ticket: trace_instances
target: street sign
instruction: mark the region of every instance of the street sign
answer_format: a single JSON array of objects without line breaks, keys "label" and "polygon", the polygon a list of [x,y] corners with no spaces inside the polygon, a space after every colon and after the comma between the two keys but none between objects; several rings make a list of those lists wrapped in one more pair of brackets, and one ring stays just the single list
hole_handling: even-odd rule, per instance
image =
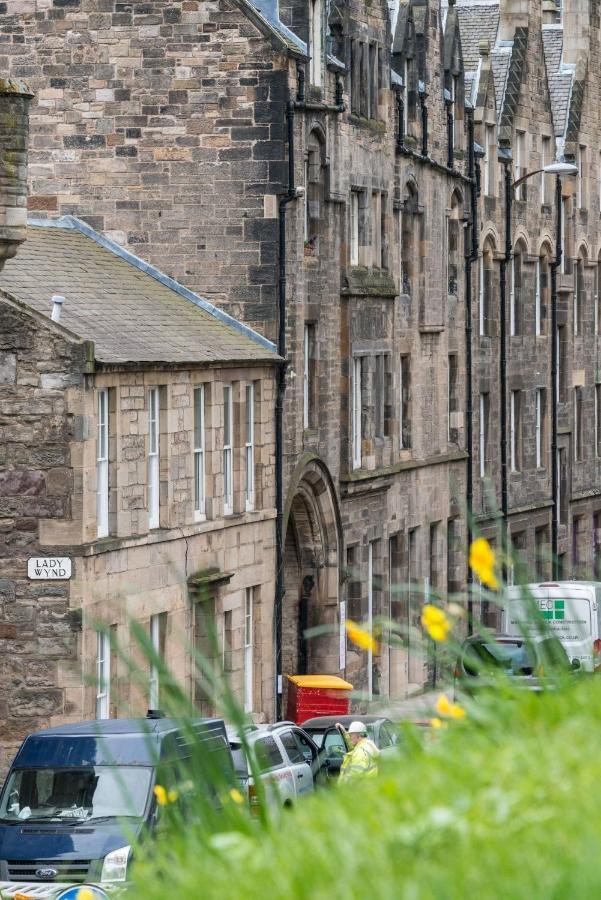
[{"label": "street sign", "polygon": [[66,557],[49,557],[45,558],[36,557],[28,559],[27,568],[28,577],[33,580],[67,580],[71,578],[72,572],[72,562],[70,558]]}]

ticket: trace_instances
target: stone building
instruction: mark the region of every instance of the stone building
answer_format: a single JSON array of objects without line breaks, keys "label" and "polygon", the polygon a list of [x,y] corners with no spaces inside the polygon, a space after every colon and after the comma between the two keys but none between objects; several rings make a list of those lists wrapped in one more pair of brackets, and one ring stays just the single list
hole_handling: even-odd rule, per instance
[{"label": "stone building", "polygon": [[[483,151],[478,209],[479,229],[478,291],[474,306],[474,451],[476,460],[474,510],[479,527],[492,539],[500,540],[498,512],[503,510],[502,446],[506,447],[506,514],[515,563],[523,563],[522,578],[579,577],[597,574],[601,518],[599,448],[599,339],[598,312],[599,206],[601,179],[598,100],[599,13],[595,2],[526,2],[503,0],[497,4],[462,0],[448,10],[459,17],[468,98],[474,105],[477,139]],[[562,159],[577,165],[578,176],[561,178],[561,261],[557,254],[558,208],[555,179],[536,170]],[[506,366],[505,442],[502,437],[500,293],[506,256]],[[509,246],[505,234],[506,211],[505,166],[511,182],[533,172],[513,193]],[[556,309],[557,379],[553,377],[554,305]],[[557,392],[557,417],[553,405],[554,387]]]},{"label": "stone building", "polygon": [[[283,417],[282,577],[275,606],[281,602],[281,643],[276,641],[276,675],[297,671],[341,671],[369,693],[399,694],[425,678],[424,658],[413,640],[408,650],[368,657],[344,642],[345,616],[373,622],[392,611],[405,627],[418,623],[423,591],[460,587],[466,576],[459,548],[465,537],[466,424],[464,417],[465,302],[463,223],[468,205],[467,144],[462,98],[463,72],[457,23],[450,18],[444,32],[436,3],[325,3],[320,0],[195,0],[101,5],[78,2],[49,9],[45,3],[25,0],[7,26],[0,62],[30,79],[38,98],[32,110],[30,210],[49,216],[73,214],[275,340],[278,333],[278,302],[285,297],[286,324],[279,347],[288,360]],[[306,642],[304,628],[324,625],[330,632]],[[408,597],[392,587],[408,580],[416,586]],[[402,106],[405,122],[402,140],[396,123]],[[452,262],[438,251],[448,243]]]},{"label": "stone building", "polygon": [[[565,575],[592,561],[598,534],[598,438],[593,411],[601,401],[597,369],[598,294],[596,213],[599,182],[597,91],[599,24],[595,0],[566,0],[559,11],[551,0],[386,0],[184,0],[102,4],[77,0],[50,8],[43,0],[21,0],[6,22],[0,65],[35,87],[30,146],[30,210],[41,216],[74,215],[273,340],[288,363],[278,379],[275,432],[276,574],[274,676],[296,671],[342,672],[367,693],[397,695],[435,675],[435,660],[423,659],[419,621],[424,596],[465,586],[466,507],[474,511],[473,527],[499,542],[500,512],[506,512],[514,545],[543,578],[551,574],[548,548],[554,544],[552,509],[558,509],[557,548]],[[511,181],[562,157],[578,159],[582,178],[562,180],[565,255],[557,281],[559,392],[557,430],[553,426],[551,311],[556,259],[554,187],[551,177],[529,177],[513,196],[510,242],[505,241],[505,164]],[[390,613],[410,635],[409,647],[369,656],[344,641],[345,617],[365,620],[370,628]],[[303,632],[314,625],[328,628],[307,642]]]},{"label": "stone building", "polygon": [[[0,289],[3,467],[0,482],[3,516],[0,574],[3,594],[0,728],[3,754],[9,754],[29,730],[65,720],[139,713],[160,706],[161,688],[158,667],[149,664],[129,632],[131,619],[141,624],[151,645],[186,686],[202,711],[210,708],[205,685],[197,679],[188,648],[215,654],[206,614],[219,621],[223,665],[247,711],[260,718],[270,717],[273,706],[274,491],[274,388],[277,357],[270,343],[74,218],[29,224],[27,240],[16,258],[5,265]],[[134,678],[115,646],[140,667]],[[49,559],[67,559],[64,572],[54,571]]]}]

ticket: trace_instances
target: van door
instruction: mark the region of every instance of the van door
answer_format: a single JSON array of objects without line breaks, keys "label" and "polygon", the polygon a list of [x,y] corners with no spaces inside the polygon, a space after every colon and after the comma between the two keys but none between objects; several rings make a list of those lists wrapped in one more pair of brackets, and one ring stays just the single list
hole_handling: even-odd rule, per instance
[{"label": "van door", "polygon": [[585,671],[593,671],[593,644],[597,613],[594,589],[573,583],[549,587],[547,606],[542,611],[552,632],[562,643],[571,661],[577,658],[580,662],[580,667]]},{"label": "van door", "polygon": [[529,612],[528,602],[524,600],[523,594],[525,590],[541,611],[546,609],[549,596],[549,590],[547,586],[530,584],[517,587],[510,587],[507,591],[507,600],[504,612],[504,623],[503,632],[509,635],[523,637],[531,631],[531,627],[526,627],[532,618]]}]

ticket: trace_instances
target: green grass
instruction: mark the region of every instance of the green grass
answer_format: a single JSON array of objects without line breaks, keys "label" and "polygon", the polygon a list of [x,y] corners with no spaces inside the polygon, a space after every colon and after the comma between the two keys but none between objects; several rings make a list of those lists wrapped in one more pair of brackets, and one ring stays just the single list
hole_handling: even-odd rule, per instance
[{"label": "green grass", "polygon": [[202,840],[194,829],[178,821],[138,863],[132,896],[144,900],[215,898],[359,898],[528,898],[591,898],[601,892],[601,867],[598,862],[601,833],[601,680],[584,678],[543,696],[506,697],[502,692],[469,705],[467,718],[441,731],[409,734],[402,755],[382,770],[379,779],[316,794],[270,826],[240,822],[240,828]]}]

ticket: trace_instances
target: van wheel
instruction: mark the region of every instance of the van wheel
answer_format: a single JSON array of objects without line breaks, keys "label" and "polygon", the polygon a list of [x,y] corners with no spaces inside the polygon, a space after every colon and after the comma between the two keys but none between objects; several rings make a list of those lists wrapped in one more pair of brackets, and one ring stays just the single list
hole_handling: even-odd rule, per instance
[{"label": "van wheel", "polygon": [[285,809],[292,809],[293,807],[293,802],[289,799],[288,799],[284,802],[283,807]]}]

